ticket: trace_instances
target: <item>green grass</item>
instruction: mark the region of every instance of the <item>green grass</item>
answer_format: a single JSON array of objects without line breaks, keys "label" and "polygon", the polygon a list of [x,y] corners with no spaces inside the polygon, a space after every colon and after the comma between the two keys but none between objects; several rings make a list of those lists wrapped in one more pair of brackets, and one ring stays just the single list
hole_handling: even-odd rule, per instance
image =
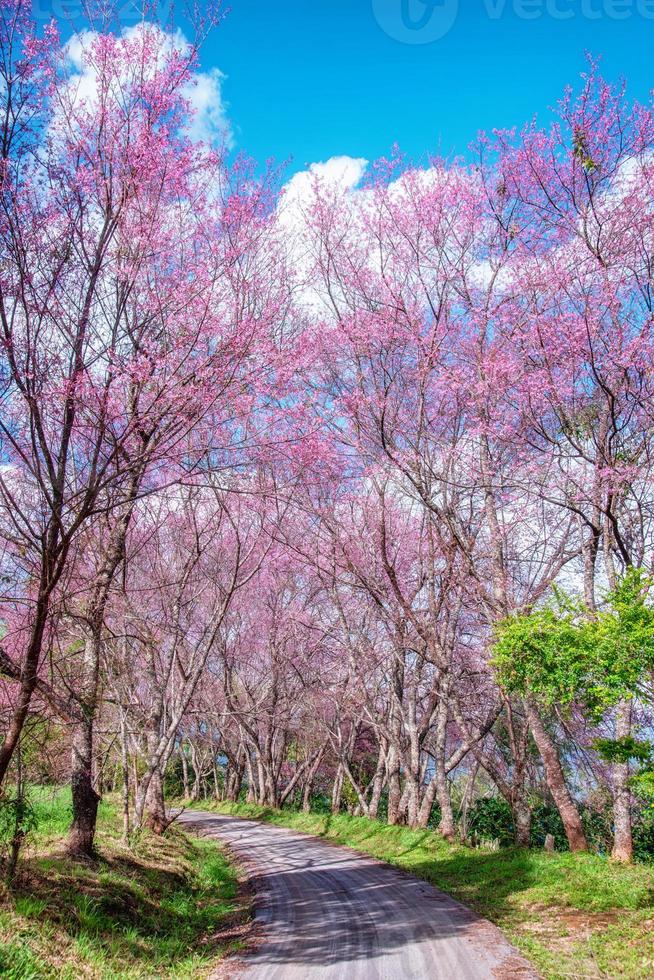
[{"label": "green grass", "polygon": [[320,836],[372,855],[427,880],[446,891],[497,924],[549,980],[568,978],[623,978],[649,980],[654,976],[654,865],[619,866],[597,855],[550,854],[513,848],[493,851],[448,844],[432,831],[415,831],[361,818],[273,810],[249,805],[222,805],[216,808],[236,815],[255,818]]},{"label": "green grass", "polygon": [[144,832],[127,847],[121,843],[117,814],[112,806],[104,803],[100,809],[98,842],[100,857],[96,862],[74,862],[64,853],[64,839],[70,820],[70,795],[65,791],[52,792],[42,789],[33,797],[40,825],[21,859],[12,892],[0,892],[0,976],[12,980],[98,978],[204,978],[221,957],[238,946],[250,912],[240,893],[237,872],[217,843],[193,838],[172,827],[163,838]]}]

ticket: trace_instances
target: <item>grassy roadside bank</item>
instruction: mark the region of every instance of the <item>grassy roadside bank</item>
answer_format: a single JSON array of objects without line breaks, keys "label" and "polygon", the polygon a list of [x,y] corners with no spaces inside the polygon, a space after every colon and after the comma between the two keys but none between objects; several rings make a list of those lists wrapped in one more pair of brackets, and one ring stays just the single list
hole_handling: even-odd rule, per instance
[{"label": "grassy roadside bank", "polygon": [[11,893],[0,887],[0,976],[9,980],[75,980],[79,977],[118,980],[129,978],[204,978],[223,955],[239,946],[239,936],[249,917],[247,903],[240,897],[237,871],[217,844],[189,837],[172,826],[163,838],[142,832],[127,848],[122,842],[116,810],[110,803],[100,805],[97,863],[72,862],[64,853],[65,836],[70,820],[70,792],[41,789],[34,800],[39,823],[36,834],[25,848]]},{"label": "grassy roadside bank", "polygon": [[434,883],[498,925],[548,980],[568,978],[628,978],[632,980],[650,980],[654,973],[654,866],[638,865],[623,868],[595,855],[549,854],[512,848],[494,851],[449,845],[431,831],[413,831],[361,818],[279,811],[248,805],[226,805],[196,804],[201,808],[260,820],[314,834],[374,856]]}]

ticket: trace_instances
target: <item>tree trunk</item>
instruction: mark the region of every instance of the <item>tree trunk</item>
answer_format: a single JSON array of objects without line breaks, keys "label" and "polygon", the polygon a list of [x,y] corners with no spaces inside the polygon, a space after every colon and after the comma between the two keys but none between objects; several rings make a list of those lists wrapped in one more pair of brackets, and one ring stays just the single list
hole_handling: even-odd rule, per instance
[{"label": "tree trunk", "polygon": [[191,800],[195,802],[199,800],[201,795],[202,775],[201,763],[198,760],[197,751],[193,745],[191,745],[191,762],[194,774],[194,778],[193,787],[191,791]]},{"label": "tree trunk", "polygon": [[269,739],[262,749],[257,752],[257,774],[258,786],[257,803],[262,806],[277,808],[279,804],[278,790],[275,772],[275,763]]},{"label": "tree trunk", "polygon": [[[623,863],[630,863],[633,859],[633,850],[631,804],[631,799],[629,787],[630,767],[628,762],[613,763],[614,821],[614,842],[611,856],[613,860]],[[623,701],[618,705],[616,721],[616,739],[625,738],[631,734],[632,707],[630,701]]]},{"label": "tree trunk", "polygon": [[126,728],[125,716],[121,712],[121,725],[120,729],[121,749],[122,779],[122,802],[123,824],[123,841],[127,842],[129,838],[130,828],[130,811],[129,788],[129,757]]},{"label": "tree trunk", "polygon": [[257,792],[256,801],[258,805],[265,805],[265,796],[266,790],[265,781],[265,777],[261,753],[257,752],[256,762],[257,782]]},{"label": "tree trunk", "polygon": [[257,790],[254,775],[254,768],[252,765],[252,759],[249,751],[246,751],[246,758],[247,780],[248,787],[247,791],[246,800],[247,803],[253,803],[257,802]]},{"label": "tree trunk", "polygon": [[34,621],[28,646],[20,675],[20,693],[12,714],[0,748],[0,785],[3,783],[14,753],[17,748],[29,710],[31,699],[37,684],[38,674],[38,666],[42,650],[49,603],[45,596],[39,596],[36,604]]},{"label": "tree trunk", "polygon": [[99,797],[93,785],[93,756],[95,719],[97,707],[102,617],[94,617],[90,633],[85,637],[83,662],[77,700],[82,714],[82,721],[74,727],[72,741],[71,781],[73,819],[69,833],[68,849],[70,853],[89,857],[94,855],[93,840],[95,833]]},{"label": "tree trunk", "polygon": [[[456,829],[451,800],[450,788],[444,764],[440,759],[437,764],[435,777],[438,801],[441,815],[438,827],[439,834],[447,841],[453,842],[456,837]],[[428,813],[427,820],[430,818]]]},{"label": "tree trunk", "polygon": [[95,579],[92,596],[87,611],[88,633],[85,638],[83,664],[79,687],[76,695],[83,719],[73,737],[72,783],[73,791],[73,822],[70,833],[69,850],[74,853],[92,853],[99,798],[92,785],[93,730],[97,708],[102,637],[105,610],[115,573],[124,555],[125,540],[135,502],[142,469],[140,465],[132,474],[127,503],[122,515],[115,519],[103,559]]},{"label": "tree trunk", "polygon": [[370,802],[368,808],[368,816],[372,819],[377,819],[382,792],[384,787],[386,766],[385,764],[386,754],[386,749],[384,745],[380,744],[377,767],[372,782],[372,788]]},{"label": "tree trunk", "polygon": [[336,772],[332,792],[331,810],[334,815],[339,814],[341,809],[341,801],[344,776],[342,764],[339,763]]},{"label": "tree trunk", "polygon": [[544,764],[548,786],[561,817],[571,852],[588,851],[588,846],[579,811],[569,791],[556,747],[545,727],[537,708],[530,702],[527,707],[527,711],[531,732]]},{"label": "tree trunk", "polygon": [[166,814],[163,783],[163,776],[159,770],[155,770],[151,775],[146,794],[145,803],[145,825],[157,834],[161,834],[166,830],[169,821]]},{"label": "tree trunk", "polygon": [[419,795],[420,777],[413,773],[406,773],[405,795],[406,803],[406,821],[408,826],[412,829],[417,829],[419,825]]},{"label": "tree trunk", "polygon": [[[397,824],[406,825],[408,817],[408,803],[409,795],[407,782],[404,783],[397,808],[396,818],[395,823]],[[401,779],[401,773],[397,775]]]},{"label": "tree trunk", "polygon": [[311,809],[311,800],[313,789],[313,776],[310,776],[305,780],[302,792],[302,811],[305,813],[309,813]]},{"label": "tree trunk", "polygon": [[531,829],[532,813],[531,808],[524,798],[521,797],[513,801],[512,808],[514,821],[515,839],[516,846],[529,848],[531,841]]},{"label": "tree trunk", "polygon": [[401,790],[399,761],[397,752],[392,745],[388,754],[388,815],[387,820],[389,825],[394,825],[398,823],[400,819],[400,806],[402,794]]},{"label": "tree trunk", "polygon": [[140,782],[138,762],[136,752],[132,757],[132,771],[133,797],[135,804],[138,800],[140,789]]},{"label": "tree trunk", "polygon": [[240,756],[240,751],[239,756],[235,761],[229,760],[228,770],[225,780],[225,796],[228,801],[233,803],[237,802],[241,789],[245,767],[245,763]]},{"label": "tree trunk", "polygon": [[74,727],[72,739],[72,766],[71,781],[73,812],[73,821],[69,832],[68,851],[72,855],[92,858],[95,854],[94,847],[94,840],[98,806],[100,798],[94,788],[92,768],[93,756],[93,718],[89,717]]},{"label": "tree trunk", "polygon": [[183,791],[183,797],[185,801],[189,801],[190,797],[189,775],[188,766],[188,761],[183,744],[180,748],[181,761],[182,767]]},{"label": "tree trunk", "polygon": [[450,842],[454,841],[456,834],[455,824],[445,760],[447,743],[447,737],[449,682],[449,678],[442,686],[442,691],[438,706],[436,737],[435,779],[436,783],[436,789],[441,815],[438,830],[441,836]]},{"label": "tree trunk", "polygon": [[432,778],[424,790],[418,816],[416,828],[425,829],[428,825],[436,795],[436,779]]}]

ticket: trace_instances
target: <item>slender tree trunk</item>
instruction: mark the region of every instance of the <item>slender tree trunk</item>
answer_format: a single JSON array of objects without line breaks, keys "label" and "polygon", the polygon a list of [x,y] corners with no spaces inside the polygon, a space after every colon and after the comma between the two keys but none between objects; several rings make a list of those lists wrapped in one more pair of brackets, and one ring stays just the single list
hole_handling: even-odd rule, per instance
[{"label": "slender tree trunk", "polygon": [[400,805],[402,796],[400,778],[400,770],[398,754],[394,746],[392,744],[387,757],[388,769],[388,815],[387,820],[390,825],[394,825],[398,823],[400,819]]},{"label": "slender tree trunk", "polygon": [[49,600],[44,596],[40,596],[36,604],[34,621],[20,676],[20,693],[9,722],[0,750],[0,786],[4,781],[13,756],[17,748],[29,710],[31,699],[37,684],[39,662],[43,645],[45,629],[49,606]]},{"label": "slender tree trunk", "polygon": [[419,825],[419,798],[420,774],[411,773],[407,775],[405,788],[406,808],[406,820],[409,827],[415,830]]},{"label": "slender tree trunk", "polygon": [[443,760],[439,760],[436,767],[435,779],[436,785],[436,790],[440,811],[440,819],[438,827],[439,834],[446,840],[451,842],[455,840],[456,836],[456,830],[454,817],[451,800],[450,787]]},{"label": "slender tree trunk", "polygon": [[246,800],[247,803],[255,803],[257,800],[257,790],[254,777],[254,769],[252,765],[251,757],[249,751],[246,754],[246,762],[248,785]]},{"label": "slender tree trunk", "polygon": [[265,769],[263,804],[277,809],[279,805],[279,798],[278,789],[271,762]]},{"label": "slender tree trunk", "polygon": [[309,768],[304,783],[302,795],[302,806],[303,812],[310,812],[311,806],[311,799],[316,776],[324,755],[326,746],[324,744],[317,753],[312,763]]},{"label": "slender tree trunk", "polygon": [[188,762],[185,750],[183,745],[181,745],[180,750],[182,767],[183,789],[183,796],[185,801],[189,801],[190,797],[189,775],[188,766]]},{"label": "slender tree trunk", "polygon": [[340,813],[341,807],[342,790],[344,777],[343,765],[340,762],[336,771],[332,791],[331,810],[332,814],[336,815]]},{"label": "slender tree trunk", "polygon": [[313,789],[313,776],[311,773],[304,783],[302,794],[302,809],[304,813],[309,813],[311,809],[311,800]]},{"label": "slender tree trunk", "polygon": [[98,806],[100,798],[94,787],[93,770],[94,731],[97,700],[102,620],[97,618],[85,640],[83,661],[78,700],[83,719],[73,727],[72,742],[71,777],[73,819],[69,832],[68,851],[72,854],[91,858],[94,854],[94,840]]},{"label": "slender tree trunk", "polygon": [[98,806],[100,798],[93,785],[93,717],[91,716],[75,726],[72,737],[72,766],[71,781],[73,812],[73,821],[69,832],[68,851],[75,856],[94,857],[94,840]]},{"label": "slender tree trunk", "polygon": [[123,841],[127,842],[129,838],[130,828],[130,810],[129,787],[129,758],[125,717],[121,713],[121,752],[122,774],[122,802],[123,824]]},{"label": "slender tree trunk", "polygon": [[83,669],[77,697],[83,717],[83,722],[73,736],[72,770],[73,804],[73,821],[70,832],[69,849],[72,853],[91,854],[93,850],[93,839],[99,799],[92,785],[93,732],[97,707],[101,649],[105,610],[114,576],[124,555],[124,546],[142,472],[142,463],[132,474],[127,502],[122,515],[115,520],[95,582],[87,616],[88,630],[84,647]]},{"label": "slender tree trunk", "polygon": [[526,708],[531,732],[544,764],[548,786],[561,817],[570,849],[572,852],[587,851],[588,846],[579,811],[569,791],[556,747],[545,727],[537,708],[530,702]]},{"label": "slender tree trunk", "polygon": [[15,798],[17,806],[14,813],[12,837],[9,842],[5,868],[5,883],[7,887],[11,888],[15,874],[21,849],[26,835],[26,831],[21,823],[18,804],[23,804],[25,800],[25,785],[22,760],[21,743],[19,740],[15,754],[15,769],[16,773],[15,788]]},{"label": "slender tree trunk", "polygon": [[257,797],[257,803],[260,805],[265,805],[265,792],[266,794],[265,777],[263,765],[260,751],[259,753],[258,751],[256,760],[257,782],[258,786]]},{"label": "slender tree trunk", "polygon": [[[633,849],[631,803],[631,799],[629,787],[630,769],[628,762],[613,763],[614,821],[614,842],[612,852],[612,859],[622,863],[630,863],[633,859]],[[631,701],[622,701],[618,706],[616,720],[616,735],[618,739],[628,737],[631,733],[632,711]]]},{"label": "slender tree trunk", "polygon": [[446,752],[447,738],[448,706],[449,682],[444,684],[441,697],[438,706],[436,733],[436,748],[435,771],[436,790],[441,814],[438,830],[441,836],[448,841],[453,841],[456,836],[456,831],[451,799],[449,782],[447,776],[445,756]]},{"label": "slender tree trunk", "polygon": [[194,774],[194,779],[193,788],[191,792],[191,800],[196,801],[201,797],[202,769],[197,757],[197,752],[193,745],[191,747],[191,762]]},{"label": "slender tree trunk", "polygon": [[372,819],[377,819],[381,797],[385,782],[386,754],[386,749],[383,743],[380,747],[378,761],[372,784],[372,789],[370,801],[368,808],[368,816]]},{"label": "slender tree trunk", "polygon": [[140,789],[140,783],[139,776],[137,756],[135,752],[132,758],[132,772],[133,794],[133,798],[136,803],[138,801]]}]

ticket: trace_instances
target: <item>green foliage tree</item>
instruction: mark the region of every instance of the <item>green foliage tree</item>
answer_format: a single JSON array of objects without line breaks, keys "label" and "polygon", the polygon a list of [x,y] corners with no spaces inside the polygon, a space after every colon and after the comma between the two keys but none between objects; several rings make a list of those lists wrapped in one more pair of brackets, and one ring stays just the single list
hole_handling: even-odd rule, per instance
[{"label": "green foliage tree", "polygon": [[[628,570],[615,588],[606,595],[603,609],[592,616],[581,602],[557,590],[551,602],[540,608],[506,618],[497,625],[494,638],[492,662],[500,683],[507,691],[533,699],[545,707],[580,705],[592,722],[599,722],[622,701],[652,701],[652,674],[654,670],[654,608],[650,596],[654,580],[641,569]],[[648,741],[641,741],[630,735],[614,739],[596,739],[594,748],[604,760],[611,763],[636,762],[640,767],[631,780],[632,791],[654,812],[654,746]]]},{"label": "green foliage tree", "polygon": [[580,704],[594,720],[599,720],[621,700],[637,698],[651,700],[650,680],[654,665],[654,608],[648,596],[654,581],[640,569],[629,569],[614,590],[607,594],[604,610],[592,616],[581,602],[558,590],[549,604],[522,614],[513,615],[498,623],[495,631],[492,662],[500,682],[507,691],[531,697],[546,706]]}]

